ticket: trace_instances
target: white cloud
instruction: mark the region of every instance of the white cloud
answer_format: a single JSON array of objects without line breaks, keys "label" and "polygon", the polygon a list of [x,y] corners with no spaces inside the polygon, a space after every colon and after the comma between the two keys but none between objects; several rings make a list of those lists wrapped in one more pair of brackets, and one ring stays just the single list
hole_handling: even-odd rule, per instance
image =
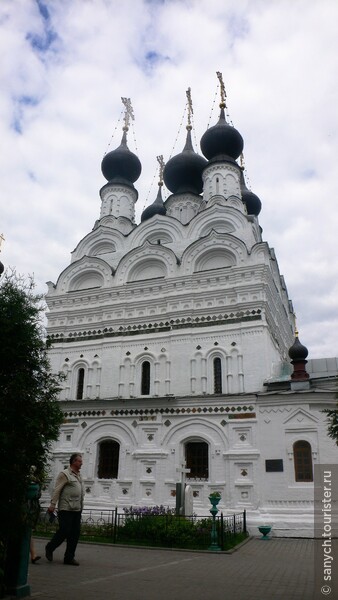
[{"label": "white cloud", "polygon": [[[264,238],[274,249],[296,310],[301,340],[309,349],[309,357],[337,355],[338,294],[337,285],[336,233],[338,224],[336,192],[338,188],[336,162],[337,150],[338,42],[336,31],[338,4],[328,0],[317,2],[285,0],[238,0],[169,0],[163,1],[119,0],[3,0],[0,4],[0,39],[1,65],[0,132],[3,150],[0,160],[0,188],[2,205],[0,229],[6,238],[1,255],[1,261],[23,273],[34,273],[39,289],[45,291],[44,281],[55,280],[69,262],[70,252],[93,225],[100,212],[99,190],[105,182],[99,167],[105,150],[118,146],[121,136],[121,96],[131,97],[136,117],[134,127],[142,173],[136,184],[139,194],[137,217],[156,194],[156,155],[163,154],[166,161],[172,153],[184,109],[186,88],[191,87],[197,145],[208,124],[212,107],[211,125],[217,120],[216,70],[223,71],[231,119],[244,137],[247,174],[253,190],[262,200],[261,222]],[[173,153],[180,151],[184,144],[185,126],[183,122]],[[133,134],[130,130],[128,142],[134,152]]]}]

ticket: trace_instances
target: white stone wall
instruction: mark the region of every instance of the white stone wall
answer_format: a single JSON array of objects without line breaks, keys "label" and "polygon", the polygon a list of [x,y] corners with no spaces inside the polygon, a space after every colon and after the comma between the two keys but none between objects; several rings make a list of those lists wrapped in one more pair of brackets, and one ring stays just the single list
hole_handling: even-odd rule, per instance
[{"label": "white stone wall", "polygon": [[[262,240],[258,219],[247,214],[241,198],[238,166],[228,163],[209,165],[204,172],[204,197],[190,194],[172,195],[167,201],[167,215],[154,217],[138,225],[133,221],[137,193],[132,187],[110,184],[101,189],[102,206],[99,220],[73,251],[70,262],[55,283],[48,283],[48,334],[54,342],[50,355],[53,371],[61,370],[67,375],[60,396],[66,419],[55,447],[50,485],[73,451],[83,452],[87,507],[166,504],[175,507],[175,485],[180,479],[178,470],[185,458],[185,445],[190,441],[204,441],[208,447],[208,477],[191,481],[195,513],[209,514],[208,493],[217,490],[223,495],[219,508],[225,512],[247,510],[251,529],[265,521],[271,522],[277,535],[293,532],[304,535],[311,531],[313,483],[295,484],[292,448],[297,439],[307,440],[311,444],[314,462],[336,462],[336,447],[328,440],[322,408],[334,403],[334,391],[319,393],[309,389],[308,393],[266,392],[265,382],[275,380],[289,362],[288,351],[294,340],[294,319],[292,305],[273,250]],[[114,440],[120,447],[118,478],[98,479],[98,447],[102,440]],[[144,360],[150,362],[150,394],[141,396],[141,371]],[[222,394],[215,394],[213,360],[220,357],[222,365]],[[283,459],[283,472],[271,473],[265,471],[265,459]],[[83,396],[76,401],[79,369],[84,369]],[[47,504],[50,489],[43,495]]]},{"label": "white stone wall", "polygon": [[[336,446],[327,438],[325,419],[322,409],[334,403],[330,393],[309,392],[293,394],[270,394],[235,396],[153,399],[145,404],[136,400],[76,403],[69,402],[62,404],[67,418],[53,453],[56,459],[54,477],[74,450],[84,453],[83,475],[86,487],[86,507],[106,507],[162,504],[175,507],[175,483],[180,480],[178,469],[184,460],[184,444],[192,440],[207,442],[209,455],[209,473],[207,478],[200,480],[189,480],[194,495],[194,512],[205,515],[208,508],[208,494],[214,490],[221,491],[222,499],[219,507],[225,514],[247,510],[249,525],[253,533],[258,525],[267,522],[272,525],[275,535],[311,535],[313,522],[313,483],[296,483],[294,474],[293,443],[303,439],[311,443],[313,463],[336,464]],[[98,444],[104,439],[112,439],[120,444],[118,479],[102,480],[97,478]],[[283,459],[283,472],[266,472],[265,461],[271,459]]]}]

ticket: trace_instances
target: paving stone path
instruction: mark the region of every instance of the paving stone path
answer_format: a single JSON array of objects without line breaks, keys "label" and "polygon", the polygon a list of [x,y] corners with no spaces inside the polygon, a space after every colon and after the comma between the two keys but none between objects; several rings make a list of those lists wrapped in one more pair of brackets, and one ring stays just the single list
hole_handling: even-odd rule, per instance
[{"label": "paving stone path", "polygon": [[314,541],[305,539],[276,539],[267,540],[251,539],[232,554],[218,553],[205,553],[186,551],[131,548],[109,545],[79,544],[77,555],[80,567],[62,565],[64,547],[56,550],[53,563],[48,563],[44,557],[45,540],[36,540],[36,548],[43,557],[37,565],[30,565],[28,582],[31,587],[31,598],[46,600],[250,600],[318,600],[324,596],[313,594],[314,578],[313,559]]}]

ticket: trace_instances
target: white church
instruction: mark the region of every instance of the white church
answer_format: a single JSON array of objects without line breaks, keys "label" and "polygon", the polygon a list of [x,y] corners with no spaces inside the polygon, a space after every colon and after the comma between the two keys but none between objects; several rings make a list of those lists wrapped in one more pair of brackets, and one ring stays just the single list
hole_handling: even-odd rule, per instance
[{"label": "white church", "polygon": [[[194,150],[191,138],[191,104],[188,108],[186,143],[182,151],[164,165],[161,156],[158,193],[154,202],[143,211],[140,224],[135,222],[135,206],[139,195],[134,185],[141,173],[140,159],[128,148],[127,135],[131,112],[127,101],[121,145],[104,156],[101,167],[106,182],[100,190],[101,205],[94,227],[78,244],[55,284],[48,282],[48,335],[53,343],[50,353],[52,369],[67,375],[59,398],[65,417],[58,442],[54,446],[50,489],[44,493],[47,503],[56,475],[76,450],[84,454],[85,507],[100,508],[153,505],[175,506],[176,483],[181,481],[181,471],[192,488],[194,513],[207,515],[210,508],[208,496],[213,490],[222,493],[219,508],[225,515],[246,510],[249,530],[254,533],[259,524],[272,524],[274,535],[312,536],[313,527],[314,464],[337,463],[337,447],[328,436],[324,408],[334,408],[338,359],[306,360],[308,351],[297,338],[293,307],[273,249],[263,240],[259,220],[261,200],[246,187],[241,162],[243,140],[238,130],[227,122],[222,79],[219,122],[208,128],[199,142],[203,156]],[[165,202],[162,198],[163,183],[171,193]]]}]

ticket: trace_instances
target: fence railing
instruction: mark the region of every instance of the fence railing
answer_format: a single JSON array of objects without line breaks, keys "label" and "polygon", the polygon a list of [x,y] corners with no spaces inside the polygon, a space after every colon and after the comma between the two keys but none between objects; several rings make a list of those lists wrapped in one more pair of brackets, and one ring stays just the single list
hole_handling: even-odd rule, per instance
[{"label": "fence railing", "polygon": [[[212,519],[211,515],[198,516],[194,515],[186,516],[178,516],[169,511],[164,514],[149,514],[141,509],[129,510],[125,513],[116,508],[112,510],[84,509],[82,513],[81,528],[81,538],[87,540],[97,541],[101,538],[108,540],[112,543],[132,543],[158,546],[192,548],[209,548]],[[215,519],[218,543],[221,549],[228,547],[238,534],[247,534],[246,521],[246,511],[230,515],[218,514]],[[49,535],[54,533],[58,526],[57,519],[51,524],[46,509],[42,509],[36,529],[37,533]]]}]

